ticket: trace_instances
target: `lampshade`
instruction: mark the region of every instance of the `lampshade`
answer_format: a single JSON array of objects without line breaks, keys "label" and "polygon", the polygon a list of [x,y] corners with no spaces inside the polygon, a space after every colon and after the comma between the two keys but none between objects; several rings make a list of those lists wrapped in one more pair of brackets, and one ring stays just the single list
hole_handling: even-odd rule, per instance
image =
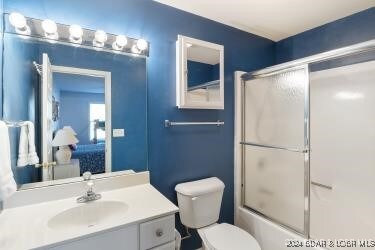
[{"label": "lampshade", "polygon": [[58,130],[52,142],[52,146],[56,147],[59,146],[65,146],[78,143],[80,141],[75,137],[76,136],[69,131],[70,130],[61,129],[59,130]]},{"label": "lampshade", "polygon": [[74,129],[70,126],[64,126],[63,129],[68,131],[74,135],[74,136],[78,134],[73,130]]}]

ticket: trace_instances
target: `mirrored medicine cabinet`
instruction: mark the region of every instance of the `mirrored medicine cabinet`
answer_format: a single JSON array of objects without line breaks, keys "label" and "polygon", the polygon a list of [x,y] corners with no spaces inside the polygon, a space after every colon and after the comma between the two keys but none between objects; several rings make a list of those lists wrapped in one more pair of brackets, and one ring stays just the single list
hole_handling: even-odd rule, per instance
[{"label": "mirrored medicine cabinet", "polygon": [[224,109],[224,46],[217,44],[184,36],[179,35],[176,44],[176,104],[179,109]]}]

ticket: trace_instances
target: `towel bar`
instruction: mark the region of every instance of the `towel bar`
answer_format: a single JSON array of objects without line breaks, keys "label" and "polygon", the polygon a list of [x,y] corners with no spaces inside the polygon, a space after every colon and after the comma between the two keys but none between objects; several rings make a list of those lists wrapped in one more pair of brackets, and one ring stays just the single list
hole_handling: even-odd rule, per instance
[{"label": "towel bar", "polygon": [[3,120],[4,123],[9,127],[20,127],[24,125],[25,121],[9,121]]},{"label": "towel bar", "polygon": [[224,122],[219,120],[215,122],[175,122],[167,120],[165,120],[165,127],[177,126],[192,125],[214,125],[219,126],[224,125]]}]

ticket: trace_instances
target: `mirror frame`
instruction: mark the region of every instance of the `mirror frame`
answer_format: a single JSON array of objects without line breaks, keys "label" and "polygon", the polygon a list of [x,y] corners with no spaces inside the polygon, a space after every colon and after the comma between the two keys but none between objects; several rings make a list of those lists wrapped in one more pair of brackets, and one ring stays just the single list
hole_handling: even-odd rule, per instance
[{"label": "mirror frame", "polygon": [[[176,106],[180,109],[215,109],[224,110],[224,46],[217,44],[193,38],[187,37],[179,34],[176,44]],[[220,54],[220,101],[213,101],[209,102],[205,101],[192,101],[187,98],[188,81],[187,76],[188,71],[187,70],[187,44],[192,44],[211,49],[218,50]]]}]

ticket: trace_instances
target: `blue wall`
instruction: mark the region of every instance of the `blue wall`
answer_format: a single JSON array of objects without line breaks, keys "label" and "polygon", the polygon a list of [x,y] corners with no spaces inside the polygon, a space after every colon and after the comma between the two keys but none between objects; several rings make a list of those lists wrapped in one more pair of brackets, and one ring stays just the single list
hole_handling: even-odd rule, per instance
[{"label": "blue wall", "polygon": [[187,62],[188,74],[188,87],[190,87],[206,83],[211,81],[218,80],[219,80],[220,76],[220,64],[213,65],[199,62],[192,61],[188,60]]},{"label": "blue wall", "polygon": [[276,43],[276,63],[280,63],[304,57],[326,51],[373,39],[375,39],[375,7],[374,7],[358,13],[310,30],[285,39]]},{"label": "blue wall", "polygon": [[[220,221],[233,222],[233,183],[234,175],[233,171],[234,101],[234,88],[233,83],[234,71],[239,70],[250,71],[274,64],[274,43],[269,40],[184,12],[157,3],[149,0],[113,0],[109,3],[101,0],[84,1],[80,0],[51,1],[45,0],[20,0],[16,1],[6,0],[5,7],[7,12],[16,10],[27,16],[42,18],[50,18],[62,23],[77,23],[85,27],[95,29],[102,29],[115,34],[122,33],[135,38],[141,37],[151,42],[150,56],[147,61],[148,85],[148,100],[149,166],[152,184],[172,201],[176,202],[176,195],[173,187],[178,183],[212,176],[216,176],[223,180],[226,186]],[[175,44],[178,34],[184,35],[224,45],[225,49],[225,111],[205,110],[177,110],[175,99]],[[225,125],[219,128],[215,127],[182,127],[165,129],[164,124],[165,119],[180,121],[214,121],[219,119],[225,121]],[[193,249],[198,247],[200,243],[196,236],[183,244],[186,249]],[[124,103],[113,103],[112,106],[117,105],[124,107]]]},{"label": "blue wall", "polygon": [[60,91],[60,129],[64,126],[70,126],[74,129],[77,134],[78,144],[91,144],[90,139],[90,103],[100,103],[104,104],[105,101],[104,94],[92,93],[77,92],[65,91]]},{"label": "blue wall", "polygon": [[[35,123],[37,115],[35,112],[37,103],[36,95],[38,88],[38,78],[33,65],[33,60],[38,61],[38,47],[21,39],[13,40],[12,35],[6,34],[4,36],[4,48],[13,55],[9,59],[3,66],[3,70],[7,73],[3,75],[3,81],[7,83],[3,85],[3,118],[12,121],[25,120],[29,120]],[[9,128],[12,168],[17,184],[20,184],[34,182],[40,180],[40,175],[39,170],[34,168],[33,166],[19,167],[16,166],[18,155],[19,128]],[[36,131],[36,139],[39,138],[38,133],[40,131]]]}]

